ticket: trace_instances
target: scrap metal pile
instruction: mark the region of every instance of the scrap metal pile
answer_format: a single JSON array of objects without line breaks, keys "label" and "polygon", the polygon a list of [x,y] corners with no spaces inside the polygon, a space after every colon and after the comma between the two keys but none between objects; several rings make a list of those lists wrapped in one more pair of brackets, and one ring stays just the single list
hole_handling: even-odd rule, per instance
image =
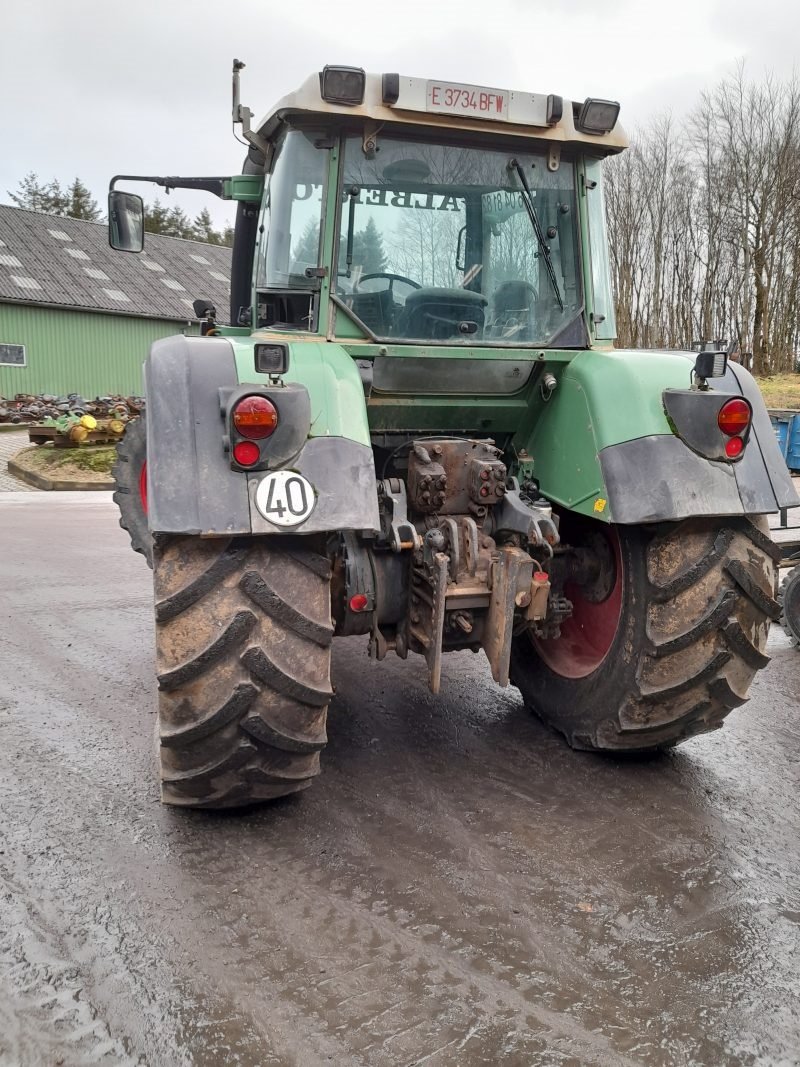
[{"label": "scrap metal pile", "polygon": [[31,440],[40,444],[50,440],[61,446],[116,440],[123,434],[127,423],[141,414],[145,404],[144,398],[134,396],[126,397],[119,395],[96,397],[92,402],[75,392],[65,396],[17,394],[13,400],[0,398],[0,423],[22,424],[28,427]]}]

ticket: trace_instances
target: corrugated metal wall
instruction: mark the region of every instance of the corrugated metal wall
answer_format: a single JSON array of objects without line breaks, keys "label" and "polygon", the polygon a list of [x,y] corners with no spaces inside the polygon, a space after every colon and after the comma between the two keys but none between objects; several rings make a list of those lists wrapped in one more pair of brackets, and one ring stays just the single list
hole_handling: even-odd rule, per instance
[{"label": "corrugated metal wall", "polygon": [[125,395],[142,393],[141,368],[151,343],[158,338],[182,332],[197,333],[198,328],[164,320],[127,317],[56,308],[45,308],[0,303],[0,343],[25,344],[27,365],[23,367],[0,365],[0,395],[11,398],[17,393],[50,393],[60,395],[75,391],[90,398],[99,395],[119,393]]}]

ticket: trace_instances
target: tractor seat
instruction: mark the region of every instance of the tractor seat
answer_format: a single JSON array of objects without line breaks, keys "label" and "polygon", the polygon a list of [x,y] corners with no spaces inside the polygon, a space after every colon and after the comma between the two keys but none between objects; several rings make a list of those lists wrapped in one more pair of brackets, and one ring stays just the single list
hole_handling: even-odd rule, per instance
[{"label": "tractor seat", "polygon": [[488,302],[482,294],[459,288],[430,287],[416,290],[408,295],[396,333],[401,336],[412,338],[436,340],[455,338],[482,337],[485,320],[485,308]]}]

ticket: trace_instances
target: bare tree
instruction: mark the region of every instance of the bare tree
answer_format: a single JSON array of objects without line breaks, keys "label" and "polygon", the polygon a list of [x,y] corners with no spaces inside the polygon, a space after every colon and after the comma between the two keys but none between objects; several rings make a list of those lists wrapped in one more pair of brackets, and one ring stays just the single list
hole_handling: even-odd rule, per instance
[{"label": "bare tree", "polygon": [[781,82],[769,76],[759,83],[748,81],[743,65],[702,97],[682,131],[664,115],[634,137],[630,151],[610,161],[606,167],[607,207],[617,308],[619,343],[626,346],[688,346],[694,339],[726,336],[735,339],[746,362],[757,375],[794,369],[800,340],[800,198],[800,85],[793,79]]}]

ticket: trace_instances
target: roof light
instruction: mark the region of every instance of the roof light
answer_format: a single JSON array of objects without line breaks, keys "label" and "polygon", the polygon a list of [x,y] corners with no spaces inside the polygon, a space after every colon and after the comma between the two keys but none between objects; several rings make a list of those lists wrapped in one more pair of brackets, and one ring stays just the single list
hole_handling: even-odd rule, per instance
[{"label": "roof light", "polygon": [[563,97],[551,93],[547,98],[547,102],[546,121],[548,126],[552,126],[556,125],[561,121],[563,113]]},{"label": "roof light", "polygon": [[727,369],[727,351],[708,349],[698,353],[693,371],[698,378],[705,379],[712,377],[723,377]]},{"label": "roof light", "polygon": [[260,440],[271,436],[278,424],[278,414],[276,408],[268,398],[263,396],[251,395],[238,402],[234,408],[232,414],[233,426],[240,435],[251,440]]},{"label": "roof light", "polygon": [[617,102],[591,98],[587,98],[582,106],[575,125],[585,133],[595,135],[604,135],[610,133],[617,121],[621,105]]},{"label": "roof light", "polygon": [[728,436],[733,437],[743,434],[749,427],[752,416],[752,410],[748,401],[743,398],[733,398],[725,403],[720,410],[718,416],[718,424],[721,431]]},{"label": "roof light", "polygon": [[363,102],[365,87],[365,71],[361,68],[345,66],[326,66],[320,74],[320,90],[322,98],[327,102],[355,106],[359,105]]},{"label": "roof light", "polygon": [[288,368],[289,358],[288,346],[281,344],[255,344],[255,368],[257,372],[274,376],[286,373]]},{"label": "roof light", "polygon": [[399,98],[399,74],[395,73],[384,73],[382,76],[382,102],[388,106],[392,106],[396,104]]}]

